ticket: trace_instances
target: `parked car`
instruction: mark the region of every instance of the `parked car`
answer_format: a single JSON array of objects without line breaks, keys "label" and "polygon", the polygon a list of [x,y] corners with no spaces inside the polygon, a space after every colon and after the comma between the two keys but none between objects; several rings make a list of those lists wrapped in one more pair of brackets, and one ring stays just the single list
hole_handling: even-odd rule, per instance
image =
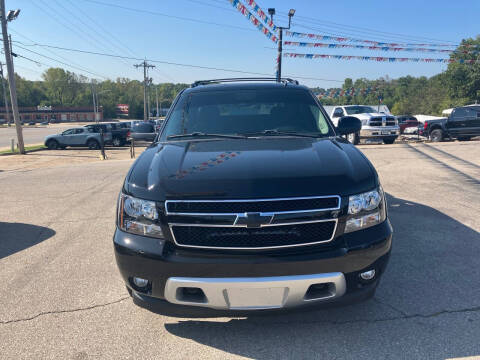
[{"label": "parked car", "polygon": [[118,125],[123,128],[127,128],[130,129],[131,127],[131,122],[127,121],[122,121],[124,122],[118,122]]},{"label": "parked car", "polygon": [[156,132],[155,125],[150,123],[151,122],[141,122],[133,125],[132,126],[130,130],[130,136],[129,138],[134,140],[135,141],[143,141],[152,142],[155,138],[157,134]]},{"label": "parked car", "polygon": [[353,144],[358,144],[362,138],[368,141],[377,140],[383,141],[386,144],[393,144],[399,134],[399,128],[396,120],[394,116],[378,112],[369,106],[361,105],[346,105],[344,106],[337,106],[333,107],[330,116],[334,124],[337,124],[338,120],[344,116],[351,116],[355,117],[361,121],[362,127],[360,131],[348,135],[348,140]]},{"label": "parked car", "polygon": [[112,134],[112,145],[117,147],[125,145],[127,141],[130,134],[130,129],[121,125],[121,123],[109,123],[106,125],[110,125]]},{"label": "parked car", "polygon": [[312,92],[294,80],[286,79],[279,83],[272,79],[233,79],[223,83],[218,80],[196,82],[178,95],[155,144],[145,150],[128,172],[118,199],[117,225],[113,241],[117,263],[128,290],[138,303],[149,302],[161,304],[167,301],[174,304],[232,310],[251,310],[286,308],[307,305],[360,301],[372,296],[387,265],[392,241],[392,228],[387,216],[385,196],[373,165],[359,150],[341,136],[361,130],[360,120],[350,116],[340,118],[336,128]]},{"label": "parked car", "polygon": [[39,124],[43,125],[47,125],[50,123],[48,121],[44,121]]},{"label": "parked car", "polygon": [[480,105],[471,105],[467,106],[454,108],[450,115],[446,118],[425,121],[422,135],[431,138],[431,141],[438,142],[444,140],[445,138],[456,139],[463,141],[467,141],[476,136],[480,136]]},{"label": "parked car", "polygon": [[86,146],[90,149],[99,149],[101,142],[101,134],[92,132],[87,128],[83,127],[79,127],[77,128],[73,128],[66,130],[60,134],[50,135],[46,137],[44,142],[46,147],[51,150],[60,149],[64,149],[67,147],[82,147]]},{"label": "parked car", "polygon": [[158,133],[161,128],[163,124],[164,120],[162,119],[159,119],[155,120],[155,128]]},{"label": "parked car", "polygon": [[103,136],[104,145],[105,144],[112,144],[113,137],[112,133],[112,129],[111,125],[107,124],[89,124],[84,126],[91,132],[100,134],[100,132]]},{"label": "parked car", "polygon": [[36,122],[32,121],[27,124],[31,126],[32,126],[36,125]]},{"label": "parked car", "polygon": [[417,128],[420,123],[419,122],[414,116],[404,115],[398,115],[400,116],[396,116],[398,123],[400,131],[400,135],[404,133],[406,128]]}]

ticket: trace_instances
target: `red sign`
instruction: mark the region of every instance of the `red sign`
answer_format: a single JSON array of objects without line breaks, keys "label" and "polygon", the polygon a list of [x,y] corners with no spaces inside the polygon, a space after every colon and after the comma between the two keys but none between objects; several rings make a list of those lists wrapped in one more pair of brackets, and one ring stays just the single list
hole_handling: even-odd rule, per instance
[{"label": "red sign", "polygon": [[129,105],[127,104],[117,104],[116,107],[116,111],[117,115],[129,116]]}]

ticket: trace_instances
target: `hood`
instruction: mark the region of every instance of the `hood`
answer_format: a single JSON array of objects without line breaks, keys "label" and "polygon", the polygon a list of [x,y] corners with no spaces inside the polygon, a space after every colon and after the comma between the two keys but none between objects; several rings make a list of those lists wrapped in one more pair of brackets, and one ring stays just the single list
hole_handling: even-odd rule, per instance
[{"label": "hood", "polygon": [[126,179],[125,190],[134,196],[141,198],[160,201],[167,199],[195,198],[200,199],[223,199],[261,198],[336,195],[344,196],[371,190],[377,183],[376,173],[369,162],[358,149],[343,139],[287,138],[271,138],[263,138],[168,142],[146,149],[132,167]]},{"label": "hood", "polygon": [[351,115],[352,116],[356,117],[361,120],[367,120],[373,117],[394,117],[392,116],[381,113],[375,112],[377,113],[366,113]]}]

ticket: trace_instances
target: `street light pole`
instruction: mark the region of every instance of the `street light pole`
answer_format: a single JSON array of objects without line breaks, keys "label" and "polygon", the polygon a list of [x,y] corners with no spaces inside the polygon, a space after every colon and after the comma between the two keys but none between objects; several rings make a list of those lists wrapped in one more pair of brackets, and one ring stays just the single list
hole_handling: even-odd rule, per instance
[{"label": "street light pole", "polygon": [[6,119],[8,126],[10,126],[10,122],[9,105],[6,89],[4,73],[3,72],[3,65],[5,65],[5,64],[0,62],[0,72],[2,83],[2,87],[4,99],[5,107]]},{"label": "street light pole", "polygon": [[0,10],[2,33],[8,76],[10,93],[13,113],[14,120],[16,128],[18,146],[20,154],[25,154],[23,135],[19,112],[18,108],[16,88],[14,70],[7,28],[7,21],[11,21],[17,18],[21,10],[18,9],[14,11],[10,10],[7,17],[6,15],[5,8],[5,0],[0,0]]},{"label": "street light pole", "polygon": [[[277,66],[276,77],[277,83],[281,81],[282,62],[283,42],[283,30],[287,30],[290,29],[291,23],[291,19],[294,15],[295,14],[295,10],[294,9],[290,9],[288,15],[289,20],[288,25],[288,27],[282,27],[276,26],[279,30],[278,52],[277,53]],[[273,23],[273,16],[275,13],[275,8],[270,8],[269,7],[268,12]]]}]

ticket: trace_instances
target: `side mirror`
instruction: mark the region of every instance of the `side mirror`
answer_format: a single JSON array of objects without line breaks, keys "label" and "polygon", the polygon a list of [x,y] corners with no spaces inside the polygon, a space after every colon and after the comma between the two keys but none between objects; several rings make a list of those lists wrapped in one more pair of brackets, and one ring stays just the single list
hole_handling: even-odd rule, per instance
[{"label": "side mirror", "polygon": [[345,116],[340,118],[338,124],[337,129],[339,134],[341,135],[345,135],[358,132],[361,129],[362,125],[360,120],[354,117],[350,116]]}]

